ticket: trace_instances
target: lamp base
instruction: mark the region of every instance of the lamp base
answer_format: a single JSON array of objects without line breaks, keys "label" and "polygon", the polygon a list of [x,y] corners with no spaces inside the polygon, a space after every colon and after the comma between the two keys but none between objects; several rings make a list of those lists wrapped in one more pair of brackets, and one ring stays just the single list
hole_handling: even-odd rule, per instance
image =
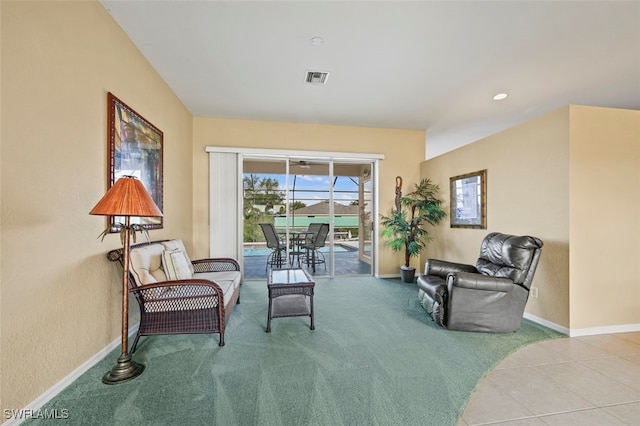
[{"label": "lamp base", "polygon": [[142,374],[145,368],[145,365],[134,362],[130,354],[122,354],[118,359],[116,365],[107,373],[103,377],[102,381],[106,384],[120,384],[131,380]]}]

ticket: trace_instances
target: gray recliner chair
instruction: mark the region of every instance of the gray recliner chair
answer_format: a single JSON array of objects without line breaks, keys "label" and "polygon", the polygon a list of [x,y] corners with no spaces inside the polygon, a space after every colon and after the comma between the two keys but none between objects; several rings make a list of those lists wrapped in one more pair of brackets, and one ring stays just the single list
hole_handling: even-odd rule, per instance
[{"label": "gray recliner chair", "polygon": [[438,325],[453,330],[487,332],[512,332],[519,329],[533,278],[541,253],[543,243],[540,239],[529,236],[516,236],[498,233],[489,233],[482,242],[479,257],[475,266],[430,259],[426,261],[424,275],[418,276],[419,298],[422,305]]}]

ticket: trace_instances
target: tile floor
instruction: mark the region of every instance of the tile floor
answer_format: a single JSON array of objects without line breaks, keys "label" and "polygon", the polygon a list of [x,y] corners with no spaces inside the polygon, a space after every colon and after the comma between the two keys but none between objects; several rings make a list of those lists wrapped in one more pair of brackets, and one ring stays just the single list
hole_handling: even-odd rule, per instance
[{"label": "tile floor", "polygon": [[529,346],[511,355],[485,377],[471,397],[458,426],[485,425],[529,425],[533,426],[556,425],[567,426],[571,425],[588,426],[640,425],[640,332],[623,333],[558,339]]}]

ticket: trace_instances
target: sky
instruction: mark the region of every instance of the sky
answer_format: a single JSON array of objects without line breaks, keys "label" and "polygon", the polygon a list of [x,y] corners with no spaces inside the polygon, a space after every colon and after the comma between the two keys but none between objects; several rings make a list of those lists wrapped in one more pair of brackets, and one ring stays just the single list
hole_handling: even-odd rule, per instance
[{"label": "sky", "polygon": [[[329,199],[330,180],[329,176],[310,175],[297,175],[295,179],[295,201],[300,201],[304,203],[308,206]],[[334,201],[348,206],[352,201],[358,200],[358,189],[357,178],[353,178],[355,182],[348,177],[337,177],[337,180],[334,189]],[[280,190],[286,190],[285,175],[279,175],[257,174],[260,178],[269,177],[278,181]],[[290,175],[289,184],[289,189],[293,190],[294,177]]]}]

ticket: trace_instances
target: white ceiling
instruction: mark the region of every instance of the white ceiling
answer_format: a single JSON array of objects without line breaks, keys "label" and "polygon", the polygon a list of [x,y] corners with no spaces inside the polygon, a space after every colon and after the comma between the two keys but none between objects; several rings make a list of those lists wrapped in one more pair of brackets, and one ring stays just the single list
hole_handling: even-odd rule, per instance
[{"label": "white ceiling", "polygon": [[[426,1],[422,2],[246,1],[146,1],[100,0],[104,6],[194,116],[425,130],[428,159],[568,104],[640,109],[640,2],[591,1],[585,2]],[[309,85],[304,82],[306,70],[331,72],[326,85]],[[491,98],[498,92],[508,92],[509,98],[498,102]],[[315,47],[310,40],[318,35],[325,43]]]}]

